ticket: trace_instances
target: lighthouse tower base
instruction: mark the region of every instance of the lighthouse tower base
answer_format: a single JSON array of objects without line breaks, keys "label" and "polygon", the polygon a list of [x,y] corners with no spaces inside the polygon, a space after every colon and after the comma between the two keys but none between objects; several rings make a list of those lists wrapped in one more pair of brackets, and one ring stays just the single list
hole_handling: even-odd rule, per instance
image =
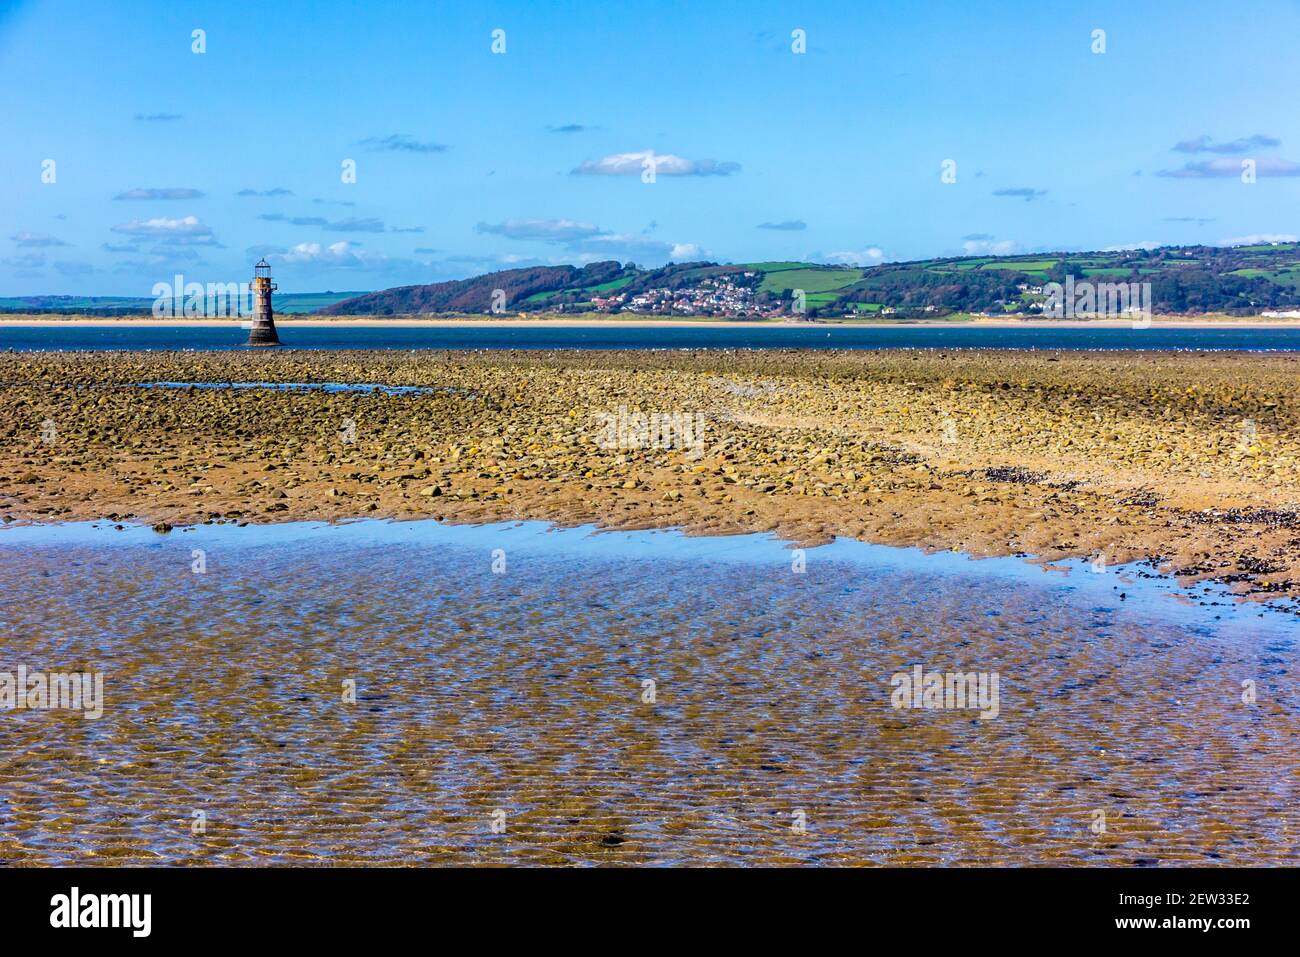
[{"label": "lighthouse tower base", "polygon": [[259,317],[254,320],[250,329],[250,335],[246,345],[265,347],[281,345],[274,323],[273,319]]},{"label": "lighthouse tower base", "polygon": [[272,293],[277,288],[270,275],[270,265],[262,258],[255,266],[255,273],[252,285],[253,301],[252,321],[247,345],[257,347],[280,346],[273,318]]}]

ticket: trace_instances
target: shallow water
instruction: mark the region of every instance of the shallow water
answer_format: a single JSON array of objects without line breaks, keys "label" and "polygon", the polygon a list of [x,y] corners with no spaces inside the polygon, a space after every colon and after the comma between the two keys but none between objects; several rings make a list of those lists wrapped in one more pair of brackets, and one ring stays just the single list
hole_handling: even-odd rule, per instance
[{"label": "shallow water", "polygon": [[[207,526],[160,535],[146,528],[76,525],[0,529],[0,670],[103,671],[107,705],[99,721],[66,711],[0,710],[0,861],[14,863],[600,863],[1039,864],[1297,863],[1296,619],[1250,606],[1179,601],[1177,588],[1128,569],[1049,571],[1011,558],[981,561],[845,542],[797,554],[764,536],[694,539],[667,532],[548,531],[540,524],[474,527],[361,521],[347,525]],[[894,709],[890,677],[915,666],[999,674],[998,715],[983,721],[974,709]],[[1255,681],[1256,703],[1242,703],[1245,679]],[[356,681],[356,703],[343,700],[347,680]]]},{"label": "shallow water", "polygon": [[[1090,328],[934,326],[894,327],[800,325],[718,327],[714,326],[496,326],[486,323],[470,326],[384,327],[344,326],[280,327],[280,339],[286,347],[301,349],[623,349],[767,349],[990,348],[1159,350],[1164,349],[1286,351],[1300,350],[1300,328]],[[78,350],[245,350],[248,331],[235,324],[224,327],[59,324],[0,326],[0,348],[21,351]]]}]

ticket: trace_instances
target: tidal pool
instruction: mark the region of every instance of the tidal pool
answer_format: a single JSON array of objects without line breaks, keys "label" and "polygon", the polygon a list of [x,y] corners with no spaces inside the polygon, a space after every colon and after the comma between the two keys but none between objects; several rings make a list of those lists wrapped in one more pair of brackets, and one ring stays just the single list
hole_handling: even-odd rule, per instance
[{"label": "tidal pool", "polygon": [[[767,537],[690,538],[674,532],[555,531],[539,523],[474,526],[359,521],[343,525],[203,526],[164,533],[103,523],[0,528],[0,673],[100,672],[105,680],[102,718],[59,709],[0,709],[0,864],[1086,864],[1298,864],[1297,618],[1200,590],[1193,596],[1137,569],[1049,571],[1016,559],[974,560],[843,541],[798,553]],[[899,707],[893,675],[924,671],[997,675],[997,716],[969,707]]]}]

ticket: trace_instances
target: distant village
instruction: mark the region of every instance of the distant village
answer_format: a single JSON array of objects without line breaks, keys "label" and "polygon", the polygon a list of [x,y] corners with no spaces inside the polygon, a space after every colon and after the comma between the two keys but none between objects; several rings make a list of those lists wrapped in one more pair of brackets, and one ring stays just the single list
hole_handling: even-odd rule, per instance
[{"label": "distant village", "polygon": [[[736,274],[739,283],[728,276],[706,277],[692,285],[678,288],[658,287],[633,294],[621,293],[592,297],[589,307],[586,303],[559,306],[557,311],[588,311],[592,308],[599,312],[613,313],[622,312],[659,315],[704,316],[744,319],[787,317],[812,319],[814,304],[805,302],[802,311],[797,302],[772,293],[757,293],[756,288],[762,274],[752,271]],[[889,305],[870,310],[863,310],[861,314],[875,317],[895,315],[899,311]],[[932,314],[939,310],[932,304],[902,312]],[[853,304],[847,304],[836,313],[854,317],[859,311]]]},{"label": "distant village", "polygon": [[599,312],[627,312],[666,315],[698,315],[765,318],[782,315],[789,311],[789,305],[771,297],[764,297],[768,301],[758,302],[752,282],[760,275],[756,272],[749,271],[741,274],[741,278],[752,281],[750,286],[738,284],[727,276],[706,277],[694,285],[681,288],[654,288],[634,294],[616,293],[606,297],[592,297],[591,304]]},{"label": "distant village", "polygon": [[[741,319],[786,317],[813,319],[816,314],[827,315],[914,318],[943,315],[953,311],[931,304],[897,307],[879,304],[869,309],[860,309],[859,304],[848,302],[831,306],[823,300],[815,304],[805,302],[802,311],[797,300],[768,293],[757,293],[758,272],[748,272],[702,278],[689,285],[674,287],[657,287],[635,293],[614,292],[606,296],[596,296],[588,303],[558,305],[557,311],[588,311],[593,308],[598,312],[615,313],[623,312],[667,316],[704,316]],[[1032,283],[1019,283],[1016,287],[1020,299],[996,301],[997,311],[971,311],[976,317],[1023,317],[1034,314],[1044,314],[1049,303],[1048,286]],[[1137,313],[1141,310],[1135,305],[1122,309],[1121,314]]]}]

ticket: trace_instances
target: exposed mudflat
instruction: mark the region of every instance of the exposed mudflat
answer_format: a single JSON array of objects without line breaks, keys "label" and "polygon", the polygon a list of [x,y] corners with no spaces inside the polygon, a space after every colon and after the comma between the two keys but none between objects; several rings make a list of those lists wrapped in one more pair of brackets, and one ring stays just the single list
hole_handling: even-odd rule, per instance
[{"label": "exposed mudflat", "polygon": [[[714,351],[282,352],[265,353],[7,354],[0,361],[0,518],[27,521],[103,518],[177,524],[217,520],[247,522],[387,516],[477,522],[521,517],[628,528],[678,526],[697,532],[771,531],[799,543],[825,542],[836,536],[985,555],[1089,558],[1103,565],[1145,559],[1185,580],[1216,579],[1255,599],[1300,597],[1300,423],[1296,388],[1300,358],[1283,355],[894,350],[874,352]],[[602,448],[602,415],[620,413],[702,416],[703,447],[640,448],[634,424],[621,448]],[[157,383],[237,383],[241,387],[141,389]],[[348,391],[350,385],[418,387],[430,392]],[[294,388],[248,388],[255,383],[293,384]]]}]

